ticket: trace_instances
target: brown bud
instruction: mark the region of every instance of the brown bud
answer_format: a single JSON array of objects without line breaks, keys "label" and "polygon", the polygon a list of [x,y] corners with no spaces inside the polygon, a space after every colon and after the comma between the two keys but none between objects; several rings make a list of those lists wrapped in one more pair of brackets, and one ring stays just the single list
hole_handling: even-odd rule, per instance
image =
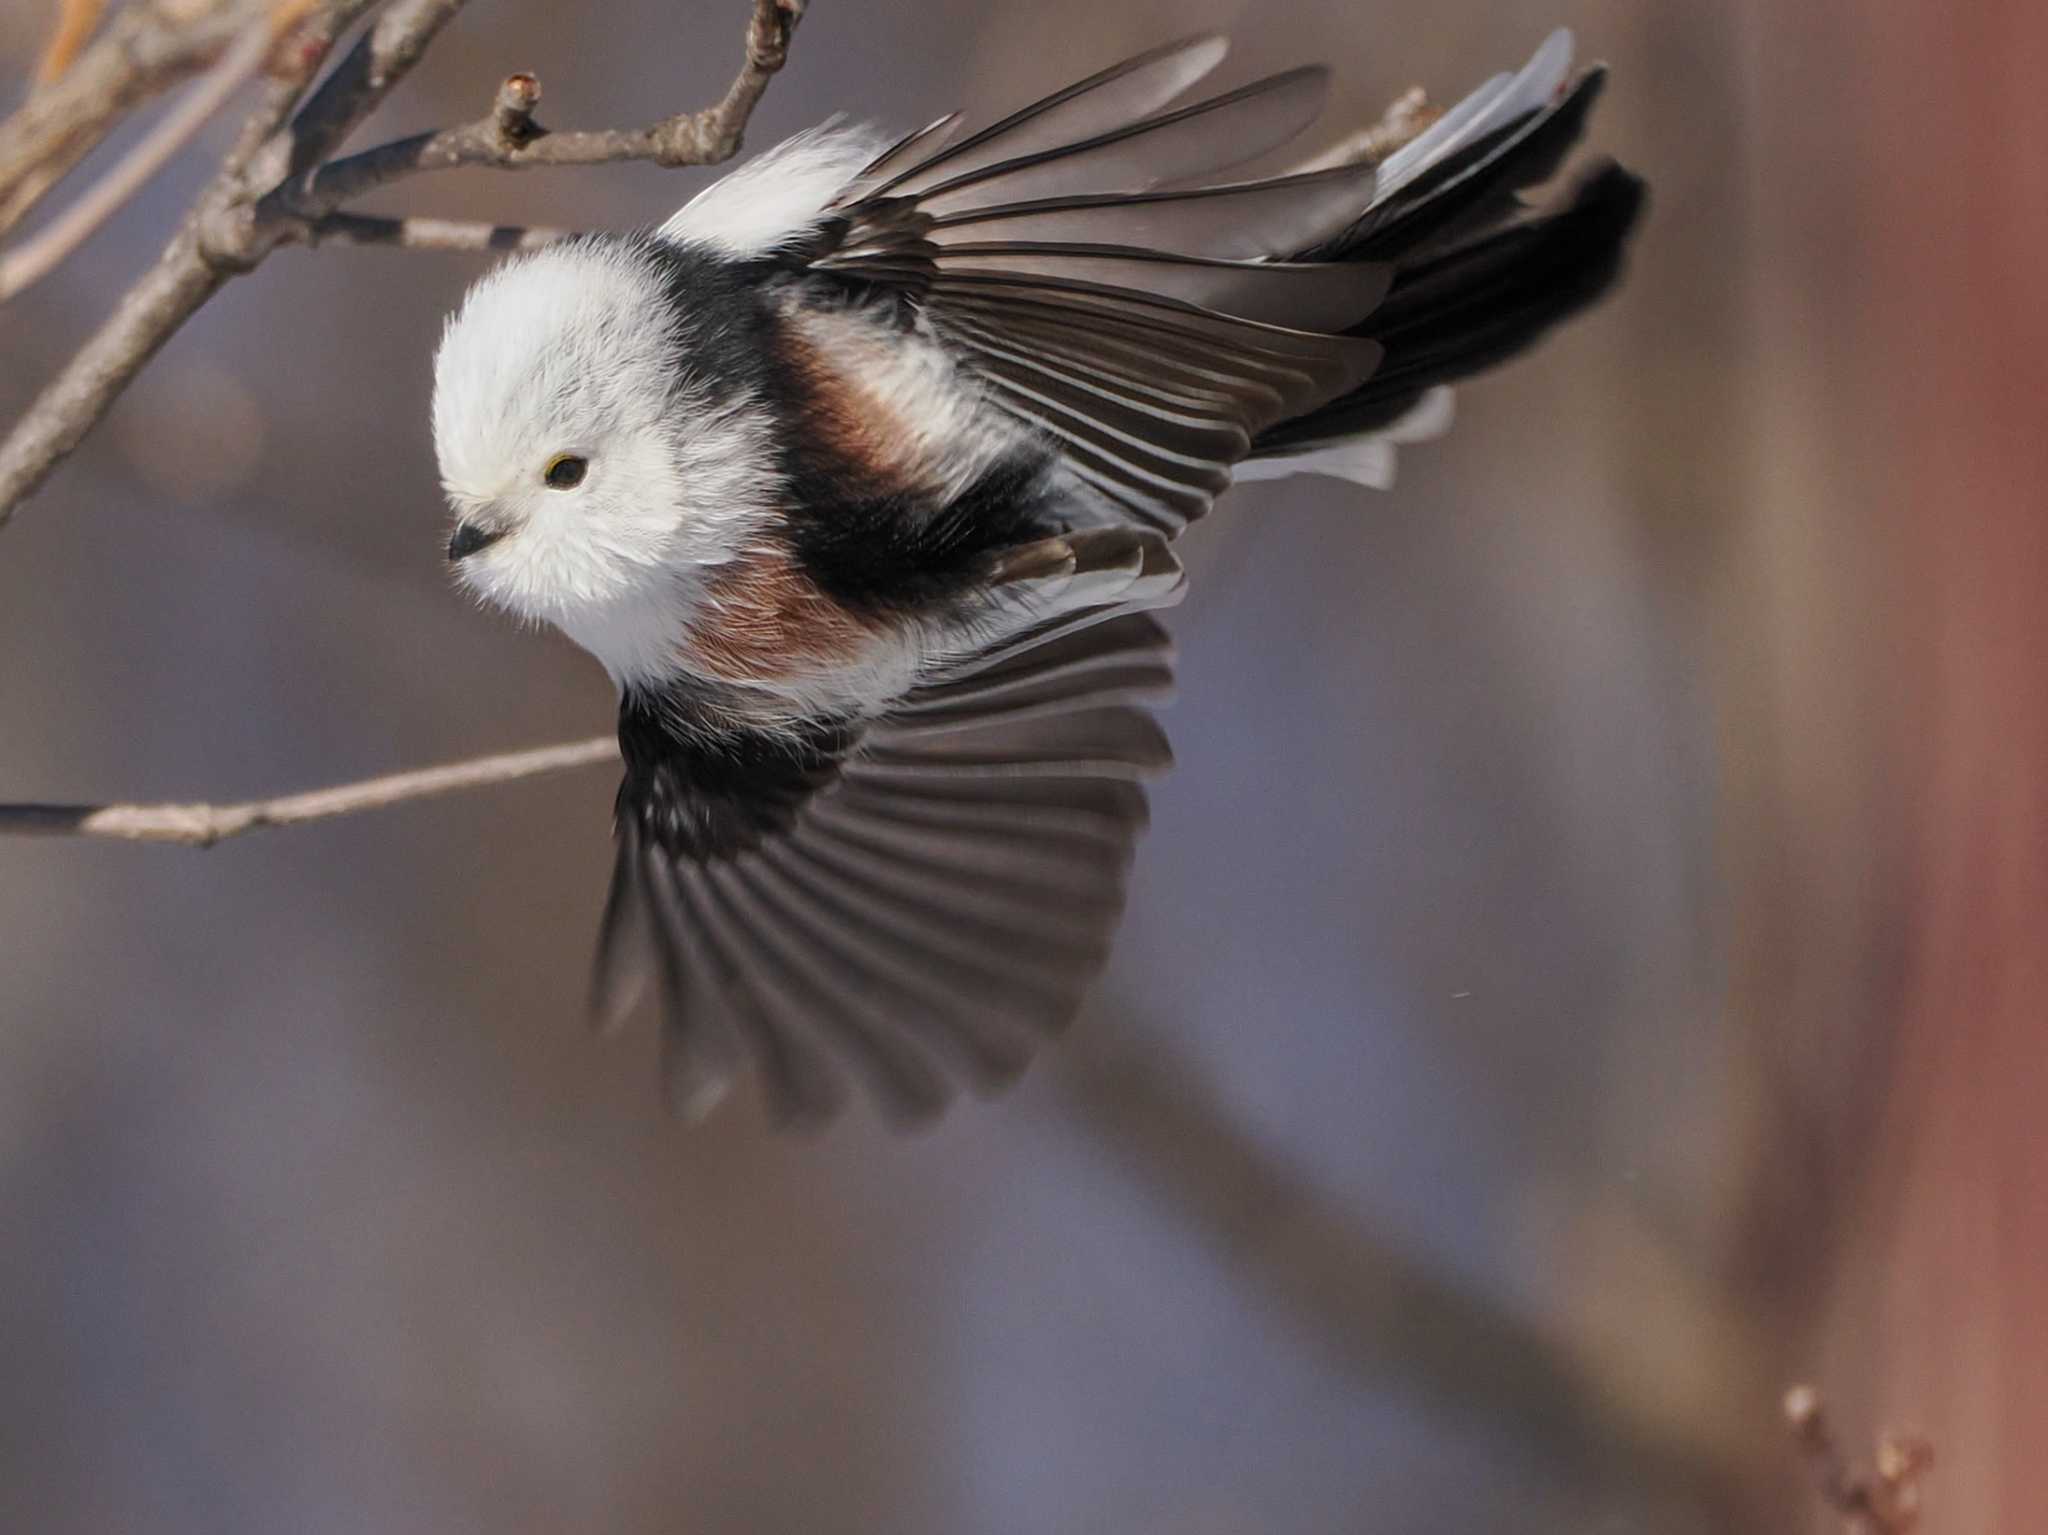
[{"label": "brown bud", "polygon": [[540,136],[544,132],[530,117],[540,98],[541,90],[537,78],[531,73],[520,72],[510,75],[502,82],[494,101],[493,120],[500,138],[511,147],[521,146]]},{"label": "brown bud", "polygon": [[1797,1384],[1786,1391],[1783,1401],[1783,1411],[1788,1424],[1797,1432],[1803,1434],[1810,1433],[1821,1417],[1822,1405],[1818,1391],[1809,1384]]}]

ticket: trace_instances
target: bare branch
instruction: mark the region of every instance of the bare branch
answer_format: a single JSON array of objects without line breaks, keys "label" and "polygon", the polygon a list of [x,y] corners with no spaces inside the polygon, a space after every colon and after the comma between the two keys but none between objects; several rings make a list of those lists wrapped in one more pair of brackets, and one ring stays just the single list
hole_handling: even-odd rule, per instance
[{"label": "bare branch", "polygon": [[744,126],[770,79],[786,62],[791,35],[802,14],[801,0],[755,0],[745,64],[722,100],[713,108],[673,116],[636,129],[550,132],[531,122],[530,108],[516,117],[522,131],[507,132],[504,94],[519,80],[530,84],[536,101],[539,87],[528,75],[508,79],[490,113],[468,124],[394,141],[324,165],[301,180],[282,184],[257,211],[259,219],[313,220],[388,183],[408,176],[466,166],[486,166],[505,169],[642,161],[668,166],[715,164],[730,158],[740,148]]},{"label": "bare branch", "polygon": [[497,785],[618,759],[616,737],[607,736],[473,759],[279,798],[226,805],[190,804],[116,805],[0,804],[0,835],[68,835],[131,841],[163,842],[205,847],[249,831],[341,817],[422,798]]},{"label": "bare branch", "polygon": [[707,114],[701,114],[700,127],[718,147],[716,161],[728,158],[739,150],[744,129],[773,76],[785,65],[796,26],[802,19],[808,0],[756,0],[746,42],[746,62],[719,104]]},{"label": "bare branch", "polygon": [[568,237],[576,231],[548,227],[499,225],[478,221],[447,220],[424,217],[388,217],[335,213],[315,221],[308,229],[309,244],[335,237],[357,243],[418,250],[464,252],[532,250]]},{"label": "bare branch", "polygon": [[711,108],[624,133],[548,134],[530,119],[539,84],[518,76],[502,85],[487,119],[443,134],[430,134],[330,164],[324,160],[407,72],[464,0],[395,0],[296,114],[292,112],[325,51],[375,0],[323,0],[273,67],[274,83],[163,254],[0,444],[0,527],[93,427],[150,357],[231,275],[250,270],[285,242],[311,243],[326,234],[416,248],[470,249],[543,242],[554,233],[426,221],[333,217],[355,195],[417,171],[457,164],[588,164],[606,160],[647,159],[669,165],[715,163],[737,152],[746,122],[774,73],[781,69],[806,0],[754,0],[744,63],[722,100]]},{"label": "bare branch", "polygon": [[1853,1469],[1837,1444],[1818,1390],[1803,1383],[1788,1390],[1783,1401],[1783,1414],[1800,1448],[1814,1472],[1822,1500],[1845,1521],[1849,1535],[1907,1535],[1918,1527],[1920,1510],[1919,1483],[1933,1463],[1933,1449],[1925,1440],[1891,1435],[1881,1437],[1877,1446],[1875,1475],[1866,1476]]},{"label": "bare branch", "polygon": [[0,234],[12,227],[137,105],[182,79],[208,67],[252,15],[262,10],[259,0],[185,0],[175,7],[166,0],[143,0],[122,10],[60,75],[39,85],[17,111],[0,122]]},{"label": "bare branch", "polygon": [[249,115],[222,165],[223,175],[238,178],[244,195],[259,189],[248,184],[251,162],[276,136],[338,40],[380,0],[272,0],[281,9],[303,19],[273,54],[269,89],[256,110]]},{"label": "bare branch", "polygon": [[123,297],[113,312],[16,425],[0,449],[0,527],[9,519],[13,510],[83,438],[133,378],[167,340],[232,274],[229,269],[211,262],[199,250],[197,232],[188,226],[178,234],[150,271]]},{"label": "bare branch", "polygon": [[0,257],[0,303],[5,303],[48,274],[142,189],[262,67],[275,41],[269,24],[261,22],[252,25],[220,59],[184,101],[168,114],[107,173],[33,239]]},{"label": "bare branch", "polygon": [[0,528],[10,520],[14,509],[85,436],[158,349],[233,273],[250,268],[262,255],[218,238],[219,226],[236,212],[247,155],[277,131],[335,38],[376,0],[329,0],[295,32],[275,66],[272,87],[245,124],[238,143],[155,264],[121,299],[110,316],[42,393],[0,445]]},{"label": "bare branch", "polygon": [[461,10],[464,0],[395,0],[292,119],[289,133],[252,167],[252,174],[262,180],[284,181],[301,176],[328,158],[414,65],[432,39]]}]

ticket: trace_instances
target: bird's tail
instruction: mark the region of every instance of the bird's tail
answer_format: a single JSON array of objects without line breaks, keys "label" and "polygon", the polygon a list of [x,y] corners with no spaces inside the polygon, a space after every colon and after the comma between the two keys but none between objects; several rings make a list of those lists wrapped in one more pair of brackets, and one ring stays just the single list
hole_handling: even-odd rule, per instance
[{"label": "bird's tail", "polygon": [[1523,191],[1551,177],[1579,137],[1606,78],[1597,66],[1566,87],[1569,39],[1558,33],[1519,75],[1491,82],[1381,164],[1373,202],[1352,227],[1293,258],[1302,262],[1388,262],[1393,273],[1386,298],[1352,334],[1369,335],[1386,349],[1384,360],[1358,388],[1259,433],[1236,478],[1272,478],[1299,472],[1331,474],[1378,486],[1391,484],[1396,445],[1437,436],[1450,425],[1452,383],[1506,361],[1606,294],[1620,276],[1626,242],[1646,203],[1643,181],[1609,160],[1580,175],[1563,197],[1538,212],[1523,202]]}]

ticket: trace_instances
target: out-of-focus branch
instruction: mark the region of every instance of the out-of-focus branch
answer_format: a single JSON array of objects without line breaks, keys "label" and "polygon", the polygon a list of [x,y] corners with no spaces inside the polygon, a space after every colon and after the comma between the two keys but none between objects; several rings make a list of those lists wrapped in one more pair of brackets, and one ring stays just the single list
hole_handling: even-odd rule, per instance
[{"label": "out-of-focus branch", "polygon": [[55,268],[144,187],[261,68],[276,40],[270,27],[262,22],[252,24],[189,94],[105,175],[32,239],[0,256],[0,304],[14,297]]},{"label": "out-of-focus branch", "polygon": [[381,0],[271,0],[273,7],[292,10],[302,18],[273,54],[268,88],[245,121],[222,165],[223,178],[232,177],[244,197],[258,189],[250,165],[276,138],[315,75],[343,36],[379,4]]},{"label": "out-of-focus branch", "polygon": [[496,225],[480,221],[447,220],[422,217],[387,217],[334,212],[311,223],[306,235],[310,244],[333,238],[357,243],[420,250],[469,252],[531,250],[568,237],[575,231],[541,226]]},{"label": "out-of-focus branch", "polygon": [[1924,1440],[1886,1434],[1878,1440],[1875,1474],[1867,1477],[1853,1470],[1836,1441],[1818,1390],[1802,1383],[1787,1391],[1782,1407],[1789,1427],[1814,1472],[1822,1499],[1845,1521],[1848,1535],[1907,1535],[1919,1526],[1919,1483],[1934,1462],[1932,1447]]},{"label": "out-of-focus branch", "polygon": [[472,249],[544,241],[551,232],[503,232],[488,226],[335,217],[356,195],[420,171],[468,163],[508,167],[644,159],[668,165],[717,163],[737,152],[747,120],[774,73],[781,69],[806,0],[753,0],[743,65],[722,99],[712,107],[632,130],[552,135],[530,119],[539,88],[530,76],[513,75],[499,88],[488,116],[463,127],[409,139],[335,162],[328,158],[414,64],[464,0],[394,0],[302,107],[298,102],[327,45],[369,8],[373,0],[325,0],[299,30],[230,153],[158,260],[0,443],[0,527],[93,427],[150,357],[229,277],[250,270],[283,243],[312,243],[327,233],[418,249]]},{"label": "out-of-focus branch", "polygon": [[[216,222],[246,198],[243,176],[252,153],[278,131],[336,39],[368,10],[376,0],[323,0],[274,55],[271,84],[244,125],[236,145],[155,264],[116,304],[111,314],[0,443],[0,527],[5,525],[15,508],[79,442],[159,348],[240,266],[210,249],[206,240]],[[87,72],[84,63],[59,85],[67,85]]]},{"label": "out-of-focus branch", "polygon": [[285,139],[267,147],[266,156],[252,167],[252,177],[279,181],[300,174],[326,160],[410,70],[441,29],[460,11],[466,0],[395,0],[294,116]]},{"label": "out-of-focus branch", "polygon": [[110,805],[0,804],[0,835],[69,835],[131,841],[165,842],[204,847],[258,828],[285,826],[355,814],[427,797],[492,786],[615,760],[619,751],[615,737],[608,736],[479,758],[284,797],[236,804],[116,804]]},{"label": "out-of-focus branch", "polygon": [[1443,1275],[1357,1222],[1286,1162],[1241,1129],[1207,1084],[1155,1039],[1142,1048],[1105,1046],[1099,1030],[1080,1031],[1056,1057],[1060,1081],[1078,1124],[1245,1285],[1311,1342],[1320,1358],[1381,1390],[1399,1388],[1518,1445],[1538,1447],[1583,1476],[1620,1478],[1690,1502],[1708,1528],[1745,1528],[1733,1464],[1608,1397],[1565,1341]]},{"label": "out-of-focus branch", "polygon": [[135,107],[182,79],[206,69],[244,26],[266,9],[261,0],[140,0],[120,11],[96,38],[71,52],[62,69],[41,81],[20,108],[0,122],[0,235],[14,226]]}]

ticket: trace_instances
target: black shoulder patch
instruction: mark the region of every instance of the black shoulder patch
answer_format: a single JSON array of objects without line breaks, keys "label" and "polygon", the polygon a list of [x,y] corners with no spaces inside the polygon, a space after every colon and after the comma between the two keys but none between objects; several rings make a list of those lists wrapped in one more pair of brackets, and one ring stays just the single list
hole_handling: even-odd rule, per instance
[{"label": "black shoulder patch", "polygon": [[828,595],[854,609],[867,612],[929,608],[967,594],[985,577],[989,558],[997,552],[1052,533],[1043,459],[1035,455],[1021,455],[996,462],[949,502],[903,494],[862,496],[858,486],[835,478],[831,464],[796,464],[792,480],[800,493],[791,517],[794,549],[804,569]]},{"label": "black shoulder patch", "polygon": [[658,273],[674,309],[678,383],[712,381],[729,390],[770,391],[769,363],[774,316],[767,289],[777,276],[773,268],[757,262],[736,261],[713,252],[657,238],[650,231],[624,237],[641,252]]},{"label": "black shoulder patch", "polygon": [[738,260],[644,234],[631,236],[659,271],[676,311],[678,375],[754,394],[773,418],[777,467],[788,489],[784,510],[795,558],[822,591],[856,611],[875,614],[923,609],[969,593],[983,574],[990,554],[1056,532],[1048,485],[1049,451],[1030,444],[997,461],[950,500],[888,483],[820,428],[835,413],[785,342],[783,304],[873,307],[867,298],[847,294],[834,276],[806,270],[786,258]]}]

